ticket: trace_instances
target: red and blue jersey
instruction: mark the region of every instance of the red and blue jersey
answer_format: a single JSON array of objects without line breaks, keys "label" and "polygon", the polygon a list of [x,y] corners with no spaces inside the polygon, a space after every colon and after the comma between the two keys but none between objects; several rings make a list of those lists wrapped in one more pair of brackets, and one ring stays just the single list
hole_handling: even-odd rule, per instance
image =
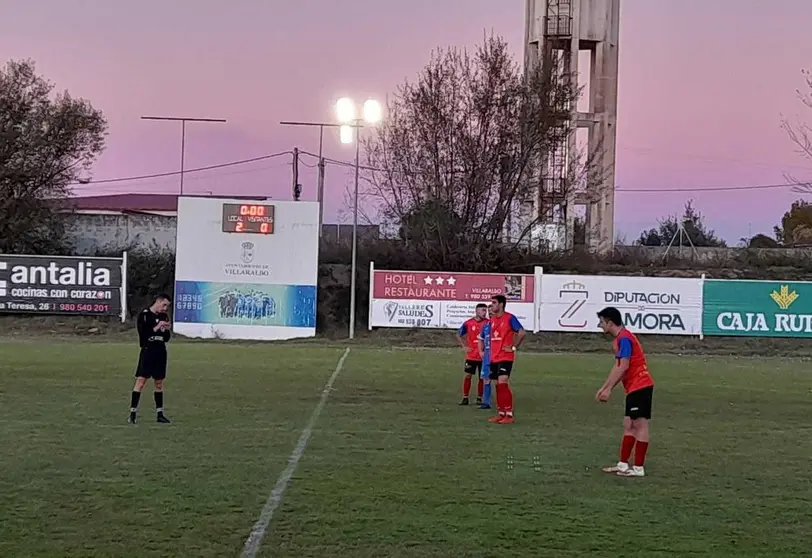
[{"label": "red and blue jersey", "polygon": [[616,360],[625,359],[629,359],[629,367],[622,379],[623,386],[627,394],[655,385],[648,369],[646,358],[641,345],[637,337],[624,327],[613,341]]},{"label": "red and blue jersey", "polygon": [[493,316],[490,320],[491,356],[490,363],[512,362],[515,358],[515,352],[511,350],[514,343],[514,334],[522,330],[522,325],[516,317],[509,313],[505,312],[500,317]]},{"label": "red and blue jersey", "polygon": [[483,360],[479,352],[478,341],[483,327],[487,324],[487,320],[483,320],[472,318],[465,321],[459,329],[457,334],[461,337],[465,337],[468,349],[466,356],[466,360],[477,361]]}]

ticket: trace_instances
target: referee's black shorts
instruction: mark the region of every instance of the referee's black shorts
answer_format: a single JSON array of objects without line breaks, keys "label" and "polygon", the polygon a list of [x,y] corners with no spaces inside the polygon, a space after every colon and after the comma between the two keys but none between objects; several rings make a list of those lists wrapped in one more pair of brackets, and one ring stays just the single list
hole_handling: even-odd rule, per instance
[{"label": "referee's black shorts", "polygon": [[136,377],[157,379],[162,380],[166,377],[167,371],[167,354],[165,348],[146,349],[142,348],[140,352],[137,368],[135,374]]}]

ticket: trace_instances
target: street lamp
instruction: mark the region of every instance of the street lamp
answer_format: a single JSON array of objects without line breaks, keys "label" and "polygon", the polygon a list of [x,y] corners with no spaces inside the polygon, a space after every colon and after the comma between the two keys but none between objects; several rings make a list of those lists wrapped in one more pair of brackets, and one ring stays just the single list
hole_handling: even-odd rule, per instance
[{"label": "street lamp", "polygon": [[351,279],[349,338],[354,340],[355,332],[356,298],[357,254],[358,203],[360,164],[360,131],[364,123],[373,125],[379,123],[382,119],[382,107],[378,101],[370,99],[364,102],[362,110],[362,118],[357,118],[357,104],[352,100],[345,97],[338,100],[336,104],[336,116],[341,125],[340,134],[341,142],[347,144],[353,141],[353,130],[355,131],[354,138],[356,144],[353,213],[352,242]]},{"label": "street lamp", "polygon": [[186,122],[192,122],[225,123],[226,119],[200,118],[166,117],[150,116],[141,116],[141,120],[167,121],[180,122],[182,123],[181,153],[180,168],[180,195],[183,195],[184,180],[185,146]]}]

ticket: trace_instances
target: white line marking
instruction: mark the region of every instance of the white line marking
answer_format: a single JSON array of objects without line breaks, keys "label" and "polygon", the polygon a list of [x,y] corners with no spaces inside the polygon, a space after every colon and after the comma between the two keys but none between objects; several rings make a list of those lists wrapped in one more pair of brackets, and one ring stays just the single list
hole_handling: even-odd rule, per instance
[{"label": "white line marking", "polygon": [[350,351],[348,346],[337,363],[336,368],[324,387],[321,397],[288,460],[288,465],[280,475],[246,541],[242,554],[242,558],[255,558],[266,534],[274,513],[281,503],[285,492],[307,447],[315,425],[328,400],[332,387],[342,370],[346,359]]}]

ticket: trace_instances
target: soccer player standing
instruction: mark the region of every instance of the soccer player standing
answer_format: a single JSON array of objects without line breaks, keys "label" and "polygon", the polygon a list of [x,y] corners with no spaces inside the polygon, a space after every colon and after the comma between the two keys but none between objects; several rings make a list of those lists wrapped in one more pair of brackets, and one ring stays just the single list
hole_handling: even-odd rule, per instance
[{"label": "soccer player standing", "polygon": [[515,358],[515,353],[523,341],[526,332],[517,318],[513,315],[505,311],[506,299],[503,295],[496,295],[491,299],[490,310],[490,340],[491,344],[490,373],[490,379],[496,381],[496,397],[498,414],[490,419],[489,422],[501,424],[510,424],[514,423],[513,404],[513,395],[509,382]]},{"label": "soccer player standing", "polygon": [[[619,310],[613,307],[606,307],[598,313],[600,326],[604,332],[614,337],[615,363],[608,377],[596,394],[596,401],[608,402],[612,389],[622,381],[626,394],[624,425],[624,433],[621,444],[619,462],[614,466],[602,468],[603,472],[632,477],[645,477],[644,467],[649,441],[649,422],[651,418],[654,383],[647,366],[647,361],[641,345],[636,336],[624,327]],[[630,459],[634,449],[634,463],[630,467]]]},{"label": "soccer player standing", "polygon": [[[464,365],[464,373],[462,393],[462,399],[458,405],[468,405],[474,375],[479,375],[482,365],[482,358],[478,341],[482,328],[487,321],[487,304],[481,303],[475,307],[475,316],[462,324],[457,333],[457,340],[459,344],[466,353],[466,359]],[[477,388],[477,404],[482,405],[483,386],[484,381],[479,377]]]},{"label": "soccer player standing", "polygon": [[169,419],[165,417],[163,406],[163,384],[167,370],[167,353],[166,344],[171,338],[169,317],[166,313],[171,302],[169,295],[159,294],[154,298],[151,306],[140,313],[137,320],[137,329],[139,338],[140,350],[137,368],[135,373],[136,379],[131,396],[130,414],[128,422],[134,425],[137,421],[137,412],[141,394],[148,380],[152,377],[154,384],[154,397],[157,413],[157,423],[170,423]]}]

